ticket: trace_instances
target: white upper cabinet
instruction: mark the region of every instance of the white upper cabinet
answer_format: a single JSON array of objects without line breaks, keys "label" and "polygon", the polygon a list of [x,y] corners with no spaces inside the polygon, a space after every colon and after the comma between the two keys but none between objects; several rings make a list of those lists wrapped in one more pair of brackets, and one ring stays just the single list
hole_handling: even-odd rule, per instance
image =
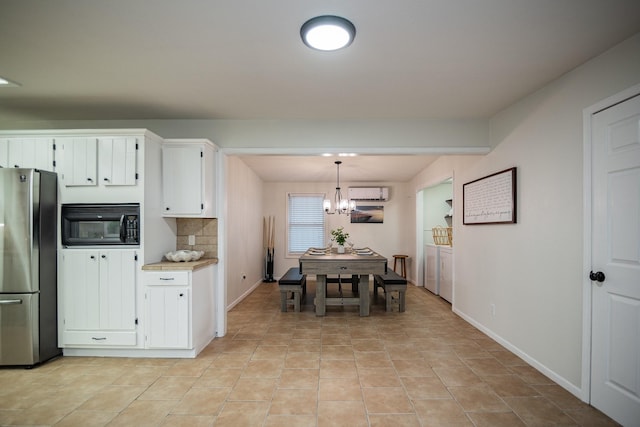
[{"label": "white upper cabinet", "polygon": [[215,160],[216,146],[211,142],[204,139],[184,139],[180,140],[165,140],[162,151],[163,179],[163,192],[164,208],[163,215],[170,217],[195,217],[212,218],[216,217],[215,194]]},{"label": "white upper cabinet", "polygon": [[136,185],[137,175],[137,162],[138,140],[136,137],[104,137],[98,139],[99,155],[99,174],[102,184],[109,186]]},{"label": "white upper cabinet", "polygon": [[62,159],[59,166],[60,178],[63,184],[68,187],[75,186],[97,186],[97,138],[91,137],[65,137],[63,138],[57,138],[56,150]]},{"label": "white upper cabinet", "polygon": [[7,168],[34,168],[42,170],[51,171],[55,171],[54,154],[54,138],[0,138],[0,166]]},{"label": "white upper cabinet", "polygon": [[58,138],[57,151],[62,159],[62,164],[60,169],[62,181],[66,187],[79,186],[132,186],[137,184],[137,162],[138,138],[125,136],[121,137],[72,137]]}]

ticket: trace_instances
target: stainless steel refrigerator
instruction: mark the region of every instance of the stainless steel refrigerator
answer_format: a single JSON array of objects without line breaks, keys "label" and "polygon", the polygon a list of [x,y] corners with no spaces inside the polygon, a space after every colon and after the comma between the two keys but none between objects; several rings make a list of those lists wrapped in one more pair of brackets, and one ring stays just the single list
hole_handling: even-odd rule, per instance
[{"label": "stainless steel refrigerator", "polygon": [[18,169],[0,168],[0,366],[32,366],[62,354],[57,343],[57,267],[56,256],[57,234],[57,177],[56,173],[29,169]]}]

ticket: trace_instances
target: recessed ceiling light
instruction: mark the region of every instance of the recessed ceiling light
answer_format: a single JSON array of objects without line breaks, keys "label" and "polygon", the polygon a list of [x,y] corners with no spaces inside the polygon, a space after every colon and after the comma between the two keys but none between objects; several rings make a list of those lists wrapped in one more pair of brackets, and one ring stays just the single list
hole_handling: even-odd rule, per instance
[{"label": "recessed ceiling light", "polygon": [[311,19],[305,22],[302,26],[300,32],[301,37],[305,45],[314,49],[325,51],[332,51],[341,49],[350,45],[353,41],[355,37],[355,27],[351,22],[344,18],[330,15],[323,15]]}]

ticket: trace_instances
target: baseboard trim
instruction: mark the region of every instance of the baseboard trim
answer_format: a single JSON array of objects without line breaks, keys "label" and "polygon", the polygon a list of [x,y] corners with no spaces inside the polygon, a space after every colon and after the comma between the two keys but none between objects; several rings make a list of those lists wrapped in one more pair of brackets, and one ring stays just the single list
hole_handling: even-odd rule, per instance
[{"label": "baseboard trim", "polygon": [[260,285],[264,282],[261,280],[257,282],[235,300],[227,306],[226,310],[229,311],[232,309],[241,302],[252,292]]},{"label": "baseboard trim", "polygon": [[492,331],[457,309],[453,308],[453,312],[478,329],[490,337],[504,347],[521,358],[534,368],[568,391],[583,402],[587,403],[583,398],[583,393],[580,387],[573,384],[549,368],[518,348],[507,340],[496,334]]}]

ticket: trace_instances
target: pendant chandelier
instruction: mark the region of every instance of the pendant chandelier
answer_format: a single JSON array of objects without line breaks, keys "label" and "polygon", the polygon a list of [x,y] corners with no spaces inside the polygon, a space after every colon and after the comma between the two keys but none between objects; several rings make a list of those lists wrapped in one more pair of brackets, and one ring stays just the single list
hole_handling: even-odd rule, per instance
[{"label": "pendant chandelier", "polygon": [[340,187],[339,168],[342,161],[337,161],[333,162],[337,165],[337,179],[336,190],[333,205],[330,199],[324,199],[323,204],[323,208],[326,214],[342,214],[349,215],[356,207],[355,202],[348,199],[343,198]]}]

